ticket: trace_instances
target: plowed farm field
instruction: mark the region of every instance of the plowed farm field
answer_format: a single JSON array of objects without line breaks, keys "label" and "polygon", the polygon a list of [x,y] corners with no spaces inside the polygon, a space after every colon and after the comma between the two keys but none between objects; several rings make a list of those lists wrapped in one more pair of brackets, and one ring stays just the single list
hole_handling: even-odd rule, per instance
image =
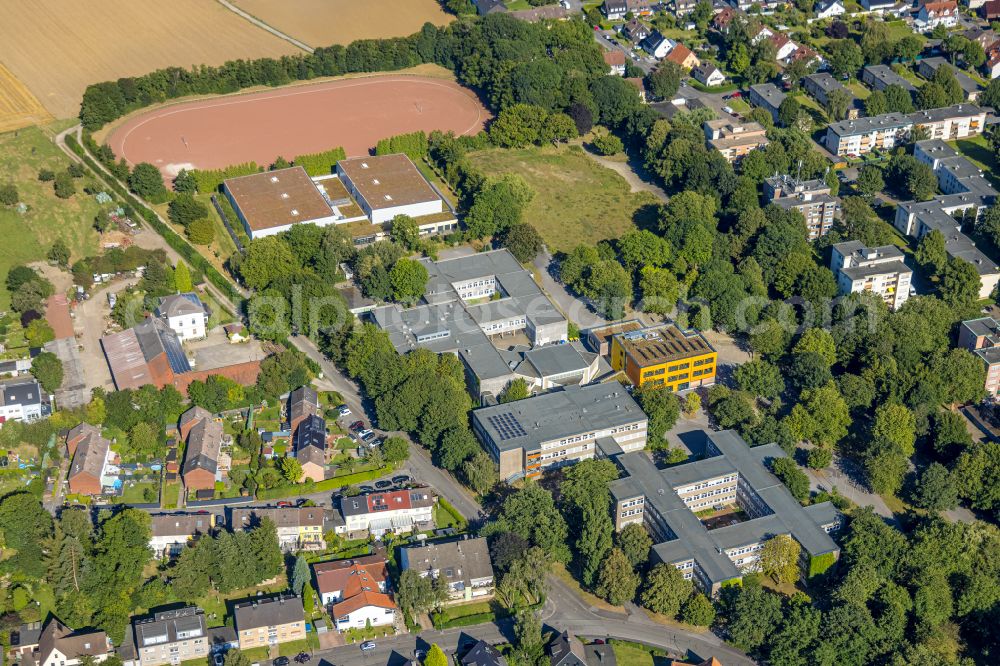
[{"label": "plowed farm field", "polygon": [[371,39],[410,35],[418,31],[426,21],[438,25],[445,25],[454,18],[443,11],[438,0],[234,0],[235,5],[282,32],[315,47],[349,43],[358,39]]},{"label": "plowed farm field", "polygon": [[[100,81],[144,74],[166,66],[218,65],[228,60],[301,53],[295,46],[255,26],[213,0],[129,0],[125,2],[118,0],[0,0],[0,60],[54,117],[63,118],[76,116],[85,86]],[[6,91],[6,81],[0,79],[0,91]]]}]

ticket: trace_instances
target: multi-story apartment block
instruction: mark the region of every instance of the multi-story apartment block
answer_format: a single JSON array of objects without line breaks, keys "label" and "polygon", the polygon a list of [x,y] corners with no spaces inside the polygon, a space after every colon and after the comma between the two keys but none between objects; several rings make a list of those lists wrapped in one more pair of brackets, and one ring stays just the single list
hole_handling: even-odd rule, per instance
[{"label": "multi-story apartment block", "polygon": [[646,443],[648,418],[631,396],[617,383],[584,386],[572,386],[519,401],[474,410],[472,414],[473,429],[488,452],[499,465],[499,479],[510,482],[523,477],[537,477],[545,470],[595,457],[599,444],[613,450],[635,451],[643,449]]},{"label": "multi-story apartment block", "polygon": [[488,598],[494,595],[494,574],[487,542],[485,538],[474,538],[445,543],[435,542],[401,549],[400,571],[414,570],[423,577],[430,577],[434,579],[444,578],[448,591],[448,603],[459,603]]},{"label": "multi-story apartment block", "polygon": [[324,509],[320,507],[250,507],[246,508],[232,508],[231,513],[231,531],[251,529],[264,519],[268,519],[275,523],[279,545],[283,551],[308,550],[321,550],[326,548],[324,537]]},{"label": "multi-story apartment block", "polygon": [[194,606],[156,613],[150,618],[134,620],[133,627],[135,646],[140,666],[160,666],[166,664],[177,665],[184,661],[207,658],[211,647],[207,634],[207,627],[203,610]]},{"label": "multi-story apartment block", "polygon": [[876,150],[888,150],[907,137],[912,128],[913,122],[904,114],[894,112],[872,117],[864,117],[832,123],[828,126],[825,142],[826,148],[835,155],[860,156]]},{"label": "multi-story apartment block", "polygon": [[941,231],[945,239],[945,248],[949,256],[969,262],[980,274],[980,298],[988,298],[1000,282],[1000,266],[978,249],[972,241],[960,231],[962,222],[954,216],[975,219],[983,210],[997,202],[998,193],[983,176],[982,172],[942,140],[930,139],[915,143],[914,156],[931,167],[938,179],[940,189],[946,193],[926,202],[904,202],[897,206],[894,225],[900,232],[919,239],[933,230]]},{"label": "multi-story apartment block", "polygon": [[1000,395],[1000,322],[992,317],[984,317],[977,319],[965,321],[960,325],[958,343],[959,347],[969,350],[981,358],[986,368],[985,390],[991,396]]},{"label": "multi-story apartment block", "polygon": [[[778,111],[786,95],[773,84],[768,83],[749,86],[749,102],[753,105],[763,108],[770,113],[774,122],[778,123]],[[784,40],[783,45],[791,44],[783,34],[779,37]]]},{"label": "multi-story apartment block", "polygon": [[953,106],[941,108],[924,110],[913,113],[909,117],[915,126],[923,128],[926,132],[928,139],[940,139],[948,141],[979,135],[984,131],[986,122],[986,110],[972,104],[959,104]]},{"label": "multi-story apartment block", "polygon": [[708,145],[719,152],[731,163],[737,163],[746,155],[754,150],[766,147],[769,142],[766,136],[766,131],[763,126],[755,122],[740,123],[727,119],[717,119],[704,122],[703,127]]},{"label": "multi-story apartment block", "polygon": [[524,333],[534,347],[567,341],[567,321],[542,292],[532,277],[507,250],[503,249],[437,262],[427,259],[421,260],[430,274],[422,304],[405,309],[397,305],[376,308],[371,314],[372,321],[387,332],[395,348],[402,354],[417,348],[425,348],[438,353],[456,353],[463,363],[470,391],[478,398],[487,393],[497,395],[515,375],[493,343],[493,339]]},{"label": "multi-story apartment block", "polygon": [[234,612],[239,649],[244,650],[260,647],[268,647],[288,642],[306,639],[304,612],[301,597],[280,595],[276,597],[250,600],[236,605]]},{"label": "multi-story apartment block", "polygon": [[[826,107],[831,93],[838,91],[848,95],[851,100],[847,112],[847,119],[856,119],[860,114],[859,105],[853,93],[837,79],[827,72],[820,72],[803,77],[802,84],[805,91],[809,94],[821,105]],[[837,2],[832,5],[838,6]],[[844,6],[839,3],[840,8]]]},{"label": "multi-story apartment block", "polygon": [[[715,596],[724,584],[739,581],[745,573],[757,570],[759,555],[766,541],[776,535],[789,535],[803,547],[800,564],[804,577],[820,572],[839,558],[839,548],[828,534],[841,526],[841,516],[829,502],[803,508],[777,478],[767,470],[766,462],[786,455],[777,444],[751,448],[733,431],[707,432],[703,459],[664,470],[658,469],[648,456],[640,453],[610,456],[626,475],[611,484],[616,530],[632,523],[644,523],[656,543],[652,551],[656,560],[673,565],[708,594]],[[710,530],[695,513],[708,509],[740,508],[749,518],[745,520]]]},{"label": "multi-story apartment block", "polygon": [[414,528],[433,528],[433,509],[438,497],[426,489],[412,489],[386,492],[340,498],[340,508],[345,524],[337,529],[348,534],[367,533],[377,538],[388,532],[394,533],[409,531]]},{"label": "multi-story apartment block", "polygon": [[[918,65],[918,73],[929,80],[933,79],[937,71],[943,67],[951,71],[962,89],[964,94],[964,101],[975,103],[981,91],[980,86],[966,74],[962,71],[954,67],[946,58],[939,56],[923,58]],[[984,48],[988,47],[989,43]]]},{"label": "multi-story apartment block", "polygon": [[768,201],[788,210],[797,210],[804,218],[810,240],[814,240],[829,233],[840,213],[840,199],[831,195],[831,189],[824,181],[819,179],[802,181],[789,175],[776,175],[765,180],[764,193]]},{"label": "multi-story apartment block", "polygon": [[915,127],[923,129],[929,139],[941,139],[948,141],[980,134],[984,131],[986,114],[984,110],[972,104],[960,104],[953,106],[920,111],[907,115],[894,112],[871,117],[842,121],[828,125],[825,141],[827,149],[838,155],[860,156],[875,150],[891,149],[899,142],[908,138]]},{"label": "multi-story apartment block", "polygon": [[866,84],[876,91],[884,91],[889,85],[895,85],[901,87],[911,93],[916,92],[916,88],[905,78],[899,75],[888,66],[878,64],[864,67],[862,71],[862,82]]},{"label": "multi-story apartment block", "polygon": [[672,323],[658,326],[616,334],[612,340],[610,356],[612,369],[625,373],[633,385],[641,387],[649,384],[665,387],[672,391],[681,391],[715,383],[717,352],[698,331],[682,331]]},{"label": "multi-story apartment block", "polygon": [[912,272],[904,262],[904,253],[894,245],[867,247],[857,241],[849,241],[832,245],[831,268],[836,278],[840,294],[871,292],[878,295],[894,310],[902,306],[909,297]]},{"label": "multi-story apartment block", "polygon": [[208,533],[214,527],[214,515],[210,513],[206,514],[196,513],[177,513],[173,514],[151,514],[151,536],[149,544],[155,558],[174,557],[180,554],[188,542],[200,535]]}]

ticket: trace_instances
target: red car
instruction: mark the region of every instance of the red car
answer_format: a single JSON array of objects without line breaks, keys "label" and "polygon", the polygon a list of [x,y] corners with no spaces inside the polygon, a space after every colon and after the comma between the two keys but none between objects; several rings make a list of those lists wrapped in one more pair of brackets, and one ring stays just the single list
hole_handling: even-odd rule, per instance
[{"label": "red car", "polygon": [[725,97],[725,99],[742,98],[742,93],[738,91],[736,91]]},{"label": "red car", "polygon": [[276,503],[276,506],[280,508],[285,508],[292,507],[292,503],[288,501],[280,501]]},{"label": "red car", "polygon": [[355,432],[365,429],[364,422],[359,420],[351,424],[349,427],[350,430]]}]

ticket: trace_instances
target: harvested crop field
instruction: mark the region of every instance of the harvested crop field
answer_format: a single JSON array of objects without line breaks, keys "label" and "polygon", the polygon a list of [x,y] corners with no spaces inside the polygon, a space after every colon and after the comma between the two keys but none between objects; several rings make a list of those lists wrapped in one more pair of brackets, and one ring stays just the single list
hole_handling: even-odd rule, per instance
[{"label": "harvested crop field", "polygon": [[53,118],[21,81],[16,78],[9,70],[0,63],[0,133],[28,126],[50,122]]},{"label": "harvested crop field", "polygon": [[349,43],[358,39],[384,38],[409,35],[419,31],[424,23],[430,22],[436,25],[445,25],[454,18],[443,11],[438,0],[235,0],[235,5],[282,32],[315,47]]},{"label": "harvested crop field", "polygon": [[67,0],[0,0],[0,59],[51,114],[59,118],[76,116],[85,86],[100,81],[143,74],[168,66],[216,65],[234,59],[301,53],[295,46],[259,28],[212,0],[172,0],[168,3],[149,0],[89,0],[82,2]]},{"label": "harvested crop field", "polygon": [[263,92],[226,96],[165,106],[130,118],[111,133],[107,141],[116,154],[131,163],[152,162],[168,179],[184,168],[212,169],[252,161],[265,166],[281,155],[287,159],[340,146],[351,156],[364,155],[382,138],[415,131],[449,130],[459,134],[474,134],[481,130],[490,115],[473,93],[452,81],[422,77],[396,75],[338,80],[309,85],[293,86]]}]

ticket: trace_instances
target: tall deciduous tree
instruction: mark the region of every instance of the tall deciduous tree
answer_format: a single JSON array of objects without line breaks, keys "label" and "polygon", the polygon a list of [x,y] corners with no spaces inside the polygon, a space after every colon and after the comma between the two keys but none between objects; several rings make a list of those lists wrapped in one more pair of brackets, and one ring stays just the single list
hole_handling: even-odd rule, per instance
[{"label": "tall deciduous tree", "polygon": [[596,591],[610,603],[614,605],[621,605],[633,599],[639,586],[640,580],[625,554],[619,548],[612,548],[602,560],[598,574]]},{"label": "tall deciduous tree", "polygon": [[681,571],[671,564],[659,563],[653,567],[646,578],[640,598],[642,605],[652,611],[673,618],[679,613],[683,603],[692,594],[693,586],[691,580],[685,580]]}]

